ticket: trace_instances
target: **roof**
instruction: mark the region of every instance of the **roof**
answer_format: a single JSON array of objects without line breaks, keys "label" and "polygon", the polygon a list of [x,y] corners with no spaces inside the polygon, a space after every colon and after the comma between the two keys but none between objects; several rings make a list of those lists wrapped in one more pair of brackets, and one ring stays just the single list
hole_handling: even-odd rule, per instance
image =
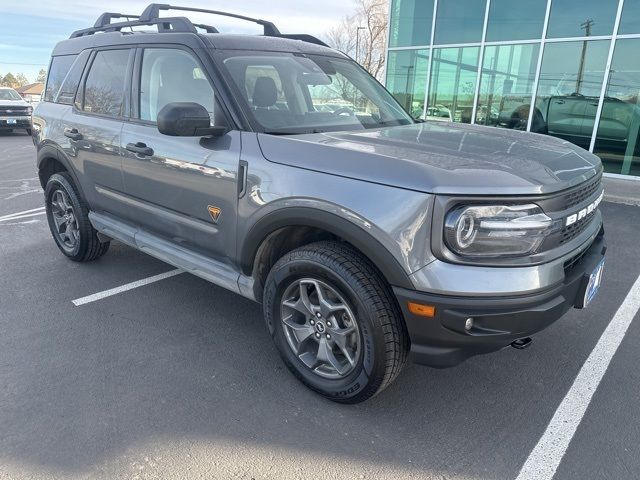
[{"label": "roof", "polygon": [[38,95],[42,94],[42,93],[44,89],[44,84],[39,82],[35,83],[34,83],[23,86],[16,89],[17,92],[23,94],[29,94]]}]

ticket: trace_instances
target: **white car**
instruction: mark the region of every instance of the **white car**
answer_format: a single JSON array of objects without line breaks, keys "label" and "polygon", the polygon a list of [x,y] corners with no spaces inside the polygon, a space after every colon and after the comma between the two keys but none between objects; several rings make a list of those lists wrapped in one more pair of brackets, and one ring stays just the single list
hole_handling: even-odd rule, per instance
[{"label": "white car", "polygon": [[25,129],[30,136],[32,128],[31,116],[34,108],[18,94],[14,89],[6,87],[0,87],[0,131],[12,131],[18,129]]}]

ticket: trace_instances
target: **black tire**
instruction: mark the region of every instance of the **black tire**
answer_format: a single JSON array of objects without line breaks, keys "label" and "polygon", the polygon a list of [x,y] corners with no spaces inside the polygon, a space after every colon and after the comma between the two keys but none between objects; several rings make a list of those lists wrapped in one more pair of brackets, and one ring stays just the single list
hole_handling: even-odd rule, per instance
[{"label": "black tire", "polygon": [[[340,242],[326,241],[308,245],[288,253],[275,264],[267,277],[263,300],[264,317],[270,333],[286,365],[296,377],[311,389],[333,401],[353,404],[362,402],[376,395],[392,383],[406,364],[410,343],[404,320],[389,286],[369,260],[351,246]],[[328,379],[320,376],[302,361],[289,345],[281,317],[283,296],[294,283],[302,278],[311,278],[331,287],[346,301],[356,318],[362,346],[353,370],[341,378]]]},{"label": "black tire", "polygon": [[[52,175],[49,179],[45,189],[46,214],[52,235],[60,251],[70,259],[77,262],[91,262],[101,257],[109,250],[110,242],[100,242],[96,231],[91,224],[88,217],[89,209],[87,205],[79,194],[69,173],[63,172]],[[66,193],[77,227],[78,237],[72,246],[66,245],[60,234],[54,218],[54,207],[52,200],[58,190]]]},{"label": "black tire", "polygon": [[26,132],[28,136],[32,136],[32,129],[26,129]]}]

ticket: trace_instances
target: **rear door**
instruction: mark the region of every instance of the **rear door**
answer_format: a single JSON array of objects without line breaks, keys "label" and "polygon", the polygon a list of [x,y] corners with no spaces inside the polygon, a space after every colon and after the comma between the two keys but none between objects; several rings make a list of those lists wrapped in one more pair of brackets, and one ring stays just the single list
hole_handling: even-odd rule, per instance
[{"label": "rear door", "polygon": [[[220,138],[171,137],[160,134],[156,122],[159,111],[170,102],[194,102],[204,106],[209,112],[216,125],[226,123],[226,117],[216,99],[215,87],[205,69],[201,60],[194,51],[181,47],[149,46],[137,50],[132,89],[133,118],[124,125],[121,140],[125,191],[130,208],[126,215],[145,230],[210,257],[221,259],[235,254],[235,238],[240,150],[240,131],[231,131]],[[130,150],[137,146],[151,149],[147,156]]]},{"label": "rear door", "polygon": [[122,159],[120,149],[120,137],[124,119],[129,107],[125,91],[132,70],[134,49],[120,47],[111,49],[99,50],[92,53],[76,96],[74,105],[69,114],[64,117],[64,134],[68,142],[64,149],[66,154],[74,164],[82,183],[84,193],[92,210],[122,214],[126,208],[116,194],[123,191],[124,187],[122,176]]}]

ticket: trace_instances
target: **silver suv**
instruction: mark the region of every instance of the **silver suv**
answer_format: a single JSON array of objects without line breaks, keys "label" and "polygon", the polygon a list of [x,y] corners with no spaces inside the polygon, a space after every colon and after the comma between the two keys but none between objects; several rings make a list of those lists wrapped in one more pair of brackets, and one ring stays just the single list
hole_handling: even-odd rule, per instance
[{"label": "silver suv", "polygon": [[152,4],[137,18],[113,23],[121,14],[103,14],[93,28],[76,32],[54,49],[44,100],[33,113],[38,164],[52,236],[63,254],[76,262],[94,261],[106,253],[112,238],[262,304],[266,325],[286,365],[307,386],[332,400],[348,403],[362,402],[384,389],[397,377],[408,359],[440,368],[456,365],[472,355],[528,345],[530,337],[575,307],[584,308],[593,298],[601,281],[605,248],[599,204],[603,197],[601,161],[595,156],[560,139],[502,129],[414,120],[375,79],[349,58],[308,35],[284,35],[270,22],[242,17],[264,27],[264,35],[223,35],[210,25],[195,25],[184,17],[160,17],[168,9],[231,15],[227,13]]}]

